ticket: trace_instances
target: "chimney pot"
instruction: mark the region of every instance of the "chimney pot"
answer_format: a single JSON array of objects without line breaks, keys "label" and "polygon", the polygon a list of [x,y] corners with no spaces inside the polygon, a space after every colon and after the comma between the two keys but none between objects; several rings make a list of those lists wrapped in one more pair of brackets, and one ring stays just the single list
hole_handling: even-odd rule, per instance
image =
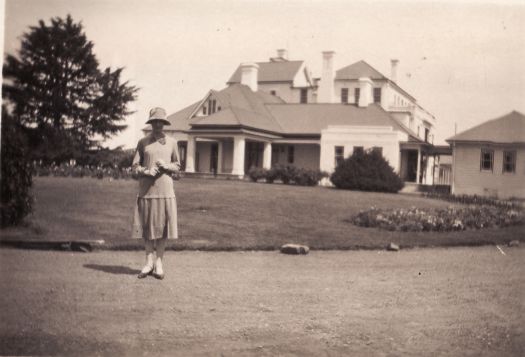
[{"label": "chimney pot", "polygon": [[259,67],[256,63],[251,62],[247,63],[241,63],[241,84],[247,85],[255,93],[258,89],[258,71]]}]

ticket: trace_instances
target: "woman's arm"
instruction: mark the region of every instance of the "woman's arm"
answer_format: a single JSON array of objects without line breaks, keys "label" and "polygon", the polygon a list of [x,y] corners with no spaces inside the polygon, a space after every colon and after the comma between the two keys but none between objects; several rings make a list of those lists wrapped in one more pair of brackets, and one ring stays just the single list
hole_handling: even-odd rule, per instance
[{"label": "woman's arm", "polygon": [[158,171],[155,167],[152,171],[143,166],[143,148],[140,142],[137,146],[134,158],[132,164],[132,170],[133,174],[139,177],[145,177],[143,176],[151,177],[156,176],[158,172]]}]

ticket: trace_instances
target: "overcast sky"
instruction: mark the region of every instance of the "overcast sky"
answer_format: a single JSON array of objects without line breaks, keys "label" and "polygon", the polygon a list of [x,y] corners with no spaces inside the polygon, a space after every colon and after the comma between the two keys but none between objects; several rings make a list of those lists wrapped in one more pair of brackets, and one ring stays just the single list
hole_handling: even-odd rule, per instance
[{"label": "overcast sky", "polygon": [[291,60],[305,60],[315,77],[321,74],[322,50],[334,50],[336,69],[363,59],[385,75],[390,76],[390,58],[399,58],[398,83],[418,100],[419,104],[437,117],[436,144],[454,134],[454,122],[460,131],[515,110],[525,113],[525,1],[366,1],[354,2],[329,0],[259,1],[91,0],[5,0],[5,52],[14,53],[19,46],[21,34],[41,19],[49,23],[50,17],[71,15],[75,21],[82,21],[88,38],[95,43],[94,51],[102,66],[125,67],[123,75],[132,84],[141,88],[133,108],[137,112],[127,120],[130,128],[110,142],[111,147],[121,144],[133,148],[151,107],[162,106],[172,113],[202,98],[209,89],[222,89],[240,62],[265,61],[280,48],[287,48]]}]

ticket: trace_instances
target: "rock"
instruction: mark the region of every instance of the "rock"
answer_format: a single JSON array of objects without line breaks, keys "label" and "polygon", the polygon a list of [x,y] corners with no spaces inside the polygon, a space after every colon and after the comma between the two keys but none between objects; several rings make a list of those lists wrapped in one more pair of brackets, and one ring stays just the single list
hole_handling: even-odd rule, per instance
[{"label": "rock", "polygon": [[308,254],[309,252],[309,247],[304,245],[294,244],[286,244],[281,247],[281,253],[286,254]]},{"label": "rock", "polygon": [[400,249],[399,245],[396,244],[391,242],[388,246],[387,249],[389,251],[399,251]]},{"label": "rock", "polygon": [[517,240],[513,240],[509,242],[508,245],[510,247],[516,247],[520,245],[520,242]]}]

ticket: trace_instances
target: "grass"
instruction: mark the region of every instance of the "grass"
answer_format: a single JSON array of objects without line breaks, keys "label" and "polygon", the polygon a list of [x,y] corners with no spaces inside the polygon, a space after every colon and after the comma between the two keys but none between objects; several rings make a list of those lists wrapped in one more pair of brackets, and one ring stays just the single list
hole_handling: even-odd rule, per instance
[{"label": "grass", "polygon": [[[392,241],[403,247],[409,247],[504,244],[514,239],[524,240],[524,226],[516,226],[503,229],[492,229],[442,233],[438,232],[390,232],[372,228],[358,227],[346,221],[354,214],[371,206],[382,208],[431,208],[448,207],[450,203],[414,195],[374,193],[340,190],[322,187],[304,187],[284,185],[197,179],[183,179],[175,184],[177,196],[180,240],[170,241],[170,249],[236,250],[272,250],[290,242],[306,244],[313,249],[370,249],[383,248]],[[34,182],[35,211],[27,220],[26,226],[1,230],[2,239],[83,240],[104,239],[110,248],[121,249],[134,249],[142,247],[140,241],[130,239],[132,214],[136,195],[137,182],[121,180],[113,181],[82,178],[37,177]]]}]

